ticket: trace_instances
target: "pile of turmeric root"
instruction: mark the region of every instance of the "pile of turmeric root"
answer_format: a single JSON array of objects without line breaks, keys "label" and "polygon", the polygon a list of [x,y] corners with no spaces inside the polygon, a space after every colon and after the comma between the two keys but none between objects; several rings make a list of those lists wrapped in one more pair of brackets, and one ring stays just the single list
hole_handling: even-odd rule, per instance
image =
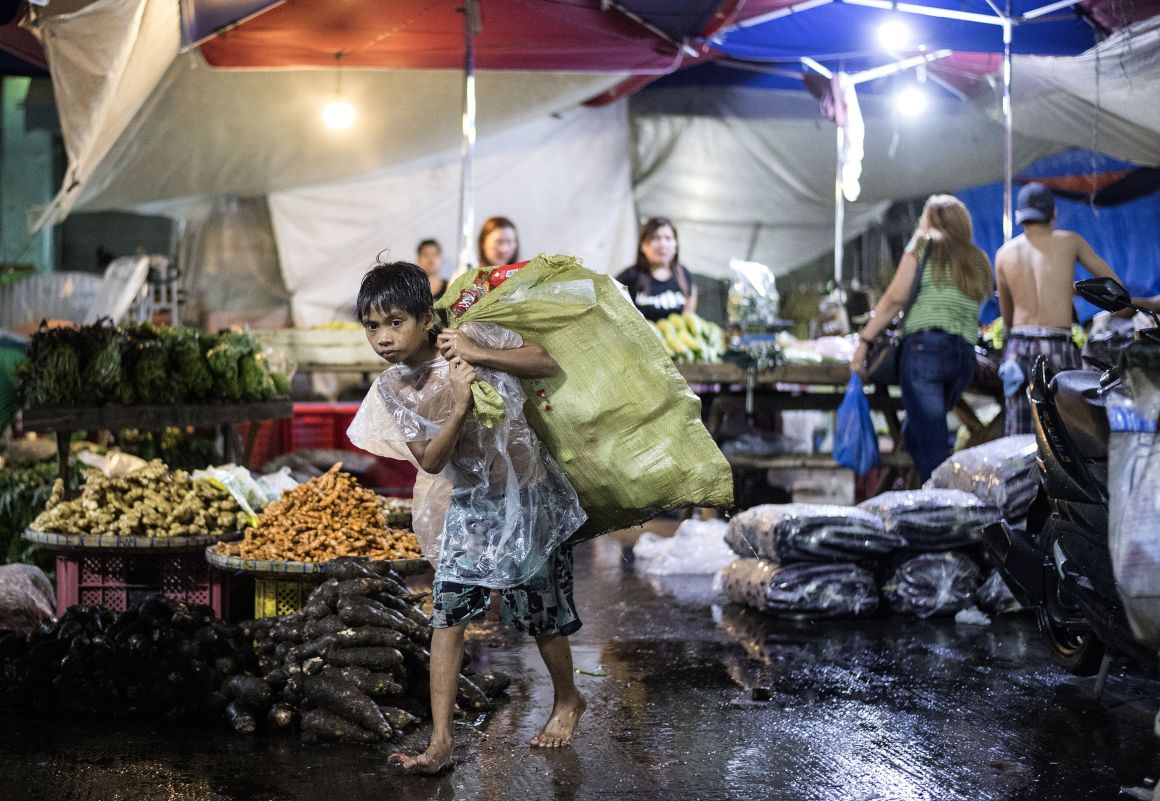
[{"label": "pile of turmeric root", "polygon": [[262,512],[257,525],[247,530],[243,540],[214,547],[216,552],[240,558],[322,563],[341,557],[364,557],[375,560],[392,560],[421,558],[419,542],[409,530],[389,528],[382,500],[372,491],[358,484],[356,479],[337,464],[327,472],[289,490]]}]

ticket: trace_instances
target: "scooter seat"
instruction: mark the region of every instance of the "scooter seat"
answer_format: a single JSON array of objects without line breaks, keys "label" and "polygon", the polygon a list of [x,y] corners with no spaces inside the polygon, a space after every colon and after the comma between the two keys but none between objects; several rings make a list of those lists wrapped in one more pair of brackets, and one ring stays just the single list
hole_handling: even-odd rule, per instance
[{"label": "scooter seat", "polygon": [[1098,394],[1100,373],[1088,370],[1066,370],[1057,374],[1049,383],[1049,394],[1053,399],[1066,431],[1081,456],[1086,459],[1103,460],[1107,458],[1109,427],[1105,405],[1105,397]]}]

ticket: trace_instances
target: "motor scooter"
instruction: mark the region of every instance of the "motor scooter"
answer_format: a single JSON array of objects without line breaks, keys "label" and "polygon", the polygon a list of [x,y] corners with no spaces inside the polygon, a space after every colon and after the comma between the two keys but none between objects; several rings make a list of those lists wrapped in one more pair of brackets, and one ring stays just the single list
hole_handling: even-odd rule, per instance
[{"label": "motor scooter", "polygon": [[[1113,654],[1124,654],[1146,665],[1154,665],[1155,653],[1138,642],[1132,634],[1116,586],[1108,540],[1108,456],[1109,424],[1105,407],[1111,394],[1128,392],[1121,382],[1119,366],[1102,372],[1091,370],[1067,370],[1053,374],[1044,358],[1037,359],[1028,384],[1042,487],[1028,510],[1026,531],[1013,528],[1004,520],[984,528],[983,538],[987,551],[1019,603],[1034,609],[1060,665],[1077,676],[1101,675],[1096,694],[1100,693]],[[1096,278],[1075,283],[1076,293],[1097,306],[1113,312],[1135,307],[1125,289],[1112,279]],[[1137,332],[1136,336],[1160,343],[1160,319],[1153,315],[1156,327]]]}]

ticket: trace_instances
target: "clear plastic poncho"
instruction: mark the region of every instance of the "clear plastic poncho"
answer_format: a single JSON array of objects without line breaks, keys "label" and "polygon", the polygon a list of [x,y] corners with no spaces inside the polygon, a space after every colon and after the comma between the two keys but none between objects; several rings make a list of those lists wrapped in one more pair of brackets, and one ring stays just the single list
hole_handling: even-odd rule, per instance
[{"label": "clear plastic poncho", "polygon": [[[469,414],[451,458],[438,476],[419,471],[414,493],[413,528],[439,579],[501,589],[523,584],[541,568],[554,550],[581,526],[587,517],[571,484],[528,425],[523,410],[526,397],[518,379],[504,372],[475,366],[477,379],[493,386],[504,400],[503,417],[492,427],[486,427]],[[376,379],[347,432],[353,444],[372,453],[417,463],[407,443],[431,440],[451,414],[455,403],[446,360],[440,355],[418,366],[393,365]],[[524,344],[520,336],[495,324],[469,323],[459,327],[475,344],[492,349],[518,348]]]}]

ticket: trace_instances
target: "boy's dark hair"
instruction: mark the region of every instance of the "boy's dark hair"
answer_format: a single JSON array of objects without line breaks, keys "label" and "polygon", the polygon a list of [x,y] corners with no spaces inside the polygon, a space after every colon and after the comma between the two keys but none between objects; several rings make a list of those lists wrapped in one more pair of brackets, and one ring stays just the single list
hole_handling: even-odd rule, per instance
[{"label": "boy's dark hair", "polygon": [[432,238],[421,240],[421,242],[417,245],[416,254],[421,254],[422,250],[427,247],[432,246],[436,248],[442,253],[442,248],[438,241]]},{"label": "boy's dark hair", "polygon": [[398,261],[387,263],[378,262],[364,275],[356,300],[356,317],[361,323],[373,308],[385,314],[393,309],[403,311],[417,320],[422,319],[426,313],[433,311],[433,299],[427,274],[418,266],[409,262]]}]

